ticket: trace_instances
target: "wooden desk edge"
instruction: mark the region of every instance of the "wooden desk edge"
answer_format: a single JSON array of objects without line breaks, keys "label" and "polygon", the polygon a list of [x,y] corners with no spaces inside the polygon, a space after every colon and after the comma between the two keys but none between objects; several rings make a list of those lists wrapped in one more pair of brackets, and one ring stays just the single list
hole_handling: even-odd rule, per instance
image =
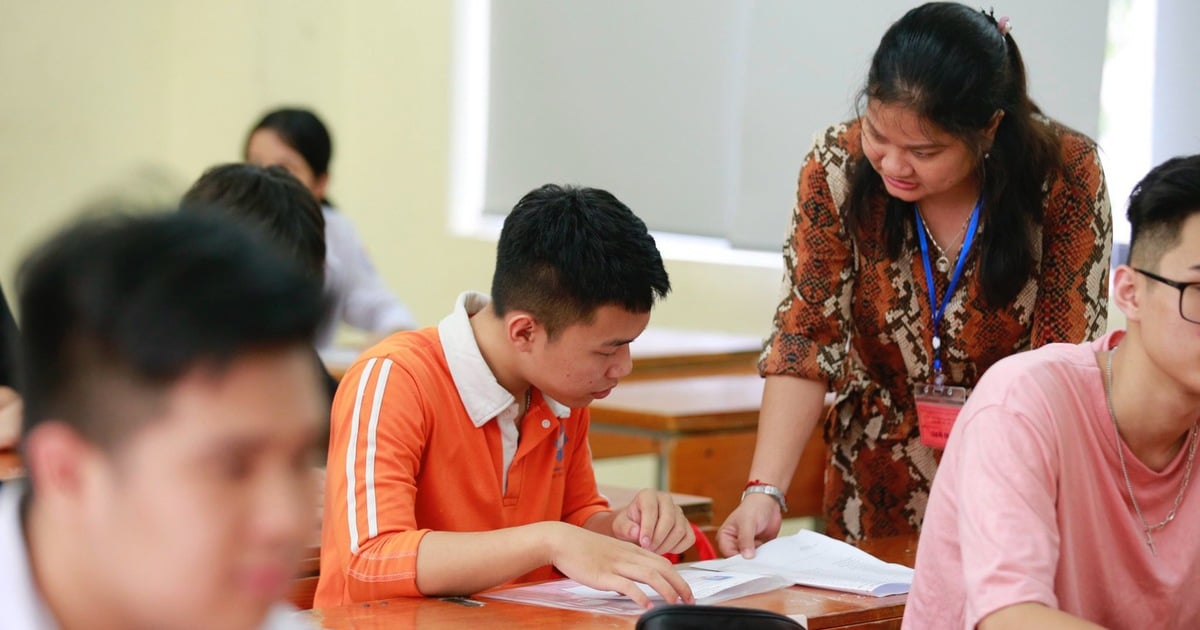
[{"label": "wooden desk edge", "polygon": [[[903,615],[907,594],[879,598],[801,586],[792,586],[784,589],[726,601],[722,605],[775,609],[779,606],[763,606],[763,600],[767,602],[815,596],[823,601],[825,606],[836,608],[843,604],[846,608],[815,614],[806,613],[802,610],[784,610],[785,614],[807,614],[810,630],[853,627],[898,627]],[[410,613],[409,620],[421,609],[469,615],[471,609],[443,607],[457,605],[430,598],[398,598],[325,609],[316,609],[310,613],[315,621],[322,622],[329,616],[329,621],[341,623],[328,628],[365,627],[360,623],[377,611],[382,615]],[[530,627],[574,627],[633,627],[638,617],[572,611],[487,599],[486,606],[497,613],[496,619],[513,619],[508,613],[529,612]],[[858,546],[883,560],[913,566],[918,536],[912,535],[866,541]],[[485,623],[488,619],[468,619],[455,615],[455,620],[461,623]],[[425,627],[453,627],[434,623]],[[378,627],[385,627],[386,619],[381,618]],[[873,605],[858,608],[854,604],[865,603]],[[486,591],[474,597],[486,599]]]}]

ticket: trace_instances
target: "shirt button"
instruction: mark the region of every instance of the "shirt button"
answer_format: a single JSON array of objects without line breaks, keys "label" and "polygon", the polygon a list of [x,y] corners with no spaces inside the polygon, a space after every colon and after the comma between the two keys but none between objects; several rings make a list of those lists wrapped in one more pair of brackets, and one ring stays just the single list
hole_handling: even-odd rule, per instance
[{"label": "shirt button", "polygon": [[550,429],[551,423],[548,419],[543,419],[541,423],[542,428],[546,429]]}]

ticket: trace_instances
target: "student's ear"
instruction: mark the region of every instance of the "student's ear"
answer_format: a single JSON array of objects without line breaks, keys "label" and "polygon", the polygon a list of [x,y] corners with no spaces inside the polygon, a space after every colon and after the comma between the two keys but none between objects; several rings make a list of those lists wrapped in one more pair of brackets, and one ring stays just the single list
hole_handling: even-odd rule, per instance
[{"label": "student's ear", "polygon": [[510,343],[520,352],[526,352],[532,349],[534,343],[540,335],[544,334],[544,329],[530,313],[523,311],[512,311],[505,318],[506,332]]},{"label": "student's ear", "polygon": [[325,199],[325,195],[329,180],[329,173],[327,172],[319,176],[315,177],[312,191],[315,198],[320,202]]},{"label": "student's ear", "polygon": [[82,491],[84,483],[84,472],[95,449],[74,430],[63,422],[45,422],[31,430],[24,443],[24,456],[25,464],[38,494],[76,495]]},{"label": "student's ear", "polygon": [[1129,266],[1124,264],[1117,266],[1112,275],[1112,299],[1114,303],[1124,314],[1127,320],[1134,321],[1140,321],[1140,301],[1141,295],[1139,288],[1138,274]]}]

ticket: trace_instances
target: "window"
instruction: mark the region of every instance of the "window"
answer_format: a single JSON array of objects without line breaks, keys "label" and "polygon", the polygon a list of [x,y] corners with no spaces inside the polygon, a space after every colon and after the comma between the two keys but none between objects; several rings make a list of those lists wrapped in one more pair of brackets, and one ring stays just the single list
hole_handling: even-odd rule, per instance
[{"label": "window", "polygon": [[1111,0],[1109,18],[1109,41],[1103,72],[1099,144],[1102,148],[1101,156],[1112,202],[1114,233],[1113,265],[1124,263],[1130,236],[1130,227],[1125,215],[1126,202],[1133,188],[1152,166],[1151,143],[1153,125],[1152,108],[1154,89],[1154,73],[1145,70],[1154,67],[1155,49],[1154,44],[1155,0]]},{"label": "window", "polygon": [[[459,231],[487,231],[525,192],[545,182],[576,183],[608,189],[632,207],[657,234],[687,234],[676,253],[712,261],[714,250],[763,252],[759,259],[776,262],[794,200],[797,172],[815,134],[832,123],[854,117],[854,98],[879,38],[910,3],[693,0],[503,0],[457,0],[456,25],[454,224]],[[1094,137],[1099,116],[1098,95],[1105,40],[1106,6],[1091,0],[1045,3],[1040,0],[1011,0],[1009,10],[1030,69],[1035,97],[1050,114]]]}]

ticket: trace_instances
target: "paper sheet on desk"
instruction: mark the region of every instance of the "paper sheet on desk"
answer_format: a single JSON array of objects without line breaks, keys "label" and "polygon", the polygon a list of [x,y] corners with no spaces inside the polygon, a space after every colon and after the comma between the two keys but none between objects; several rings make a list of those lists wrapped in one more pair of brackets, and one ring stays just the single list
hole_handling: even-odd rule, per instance
[{"label": "paper sheet on desk", "polygon": [[[603,591],[584,586],[573,580],[566,579],[484,593],[479,596],[521,603],[593,612],[623,614],[639,614],[646,611],[629,598],[615,591]],[[678,573],[689,583],[698,604],[714,604],[728,600],[781,588],[790,584],[787,579],[776,576],[720,571],[682,569]],[[661,601],[661,597],[647,585],[639,584],[640,589],[651,597],[652,601]]]},{"label": "paper sheet on desk", "polygon": [[914,570],[902,565],[885,562],[851,545],[811,531],[801,531],[795,535],[774,540],[759,547],[754,559],[748,560],[739,556],[693,563],[694,568],[780,576],[795,584],[881,597],[891,595],[907,593],[911,585]]}]

